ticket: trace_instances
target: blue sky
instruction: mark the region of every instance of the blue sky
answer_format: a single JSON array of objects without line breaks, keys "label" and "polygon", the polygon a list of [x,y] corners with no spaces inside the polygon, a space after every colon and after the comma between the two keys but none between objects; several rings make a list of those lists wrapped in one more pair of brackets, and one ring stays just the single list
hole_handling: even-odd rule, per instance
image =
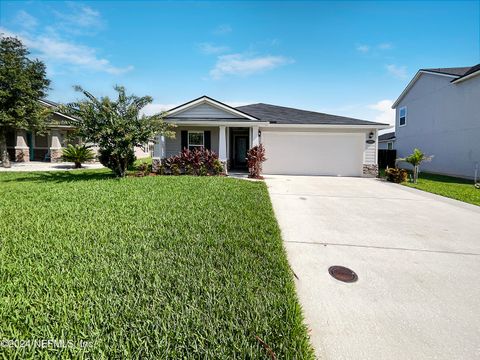
[{"label": "blue sky", "polygon": [[187,101],[205,94],[233,105],[261,102],[307,109],[380,121],[392,121],[393,115],[389,107],[419,68],[465,66],[480,63],[480,1],[431,2],[167,2],[92,1],[88,2],[22,2],[1,0],[0,5],[0,33],[18,35],[30,49],[33,55],[45,61],[52,84],[49,99],[65,103],[79,97],[71,87],[77,83],[97,95],[111,95],[113,84],[121,84],[136,95],[152,95],[155,103],[146,110],[151,112]]}]

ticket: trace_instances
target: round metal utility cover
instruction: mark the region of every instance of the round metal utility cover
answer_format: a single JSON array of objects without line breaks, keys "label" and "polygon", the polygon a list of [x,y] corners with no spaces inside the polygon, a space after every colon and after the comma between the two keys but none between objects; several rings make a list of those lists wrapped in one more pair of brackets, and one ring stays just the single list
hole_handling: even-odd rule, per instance
[{"label": "round metal utility cover", "polygon": [[358,280],[358,277],[356,273],[350,269],[342,266],[333,266],[328,269],[330,275],[337,280],[349,283],[354,282]]}]

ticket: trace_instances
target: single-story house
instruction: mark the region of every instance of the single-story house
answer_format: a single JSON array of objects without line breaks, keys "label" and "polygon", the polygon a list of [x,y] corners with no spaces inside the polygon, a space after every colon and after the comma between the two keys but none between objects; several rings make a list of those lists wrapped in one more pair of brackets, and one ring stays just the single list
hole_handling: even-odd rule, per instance
[{"label": "single-story house", "polygon": [[260,103],[245,106],[233,107],[206,96],[202,96],[167,111],[165,121],[176,124],[175,138],[157,137],[153,155],[153,167],[158,167],[163,159],[177,154],[184,148],[204,147],[215,151],[226,168],[234,170],[246,169],[246,154],[250,148],[261,143],[265,148],[267,159],[263,167],[264,174],[322,175],[345,176],[376,176],[378,172],[377,160],[378,138],[378,131],[391,127],[385,124],[328,114]]},{"label": "single-story house", "polygon": [[378,136],[378,149],[381,150],[392,150],[396,148],[394,147],[395,141],[395,132],[389,132]]},{"label": "single-story house", "polygon": [[480,174],[480,64],[472,66],[448,68],[438,68],[420,69],[392,106],[396,111],[395,147],[397,151],[397,156],[403,158],[411,154],[414,148],[418,148],[428,155],[433,155],[432,161],[422,164],[422,171],[474,179],[475,173]]},{"label": "single-story house", "polygon": [[[55,111],[46,124],[46,131],[41,134],[36,134],[29,131],[18,129],[11,129],[6,133],[7,147],[11,160],[17,162],[40,161],[47,161],[56,162],[61,161],[62,149],[66,144],[67,140],[75,128],[69,124],[72,119],[68,116],[59,112]],[[59,105],[47,100],[38,100],[42,105],[51,108]]]},{"label": "single-story house", "polygon": [[[57,162],[62,162],[62,150],[69,143],[78,143],[79,139],[72,138],[75,127],[71,125],[72,118],[58,111],[54,111],[51,117],[46,123],[46,131],[40,134],[36,134],[32,132],[20,129],[11,129],[6,132],[7,148],[11,161],[20,162],[36,161]],[[135,147],[135,157],[139,158],[151,156],[153,152],[153,144],[147,144],[143,147]],[[57,108],[60,104],[47,100],[43,99],[38,101],[44,106],[51,108]],[[91,147],[96,152],[98,148]]]}]

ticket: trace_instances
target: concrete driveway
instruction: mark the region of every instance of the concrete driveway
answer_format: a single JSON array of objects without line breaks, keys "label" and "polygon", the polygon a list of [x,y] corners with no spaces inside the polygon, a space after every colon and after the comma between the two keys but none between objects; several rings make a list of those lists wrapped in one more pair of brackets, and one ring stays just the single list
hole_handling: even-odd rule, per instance
[{"label": "concrete driveway", "polygon": [[[317,356],[325,359],[480,359],[480,208],[375,179],[289,176],[268,176],[266,180],[292,269],[298,277],[297,289]],[[333,265],[343,265],[355,271],[360,279],[354,283],[342,283],[328,275],[328,268]]]}]

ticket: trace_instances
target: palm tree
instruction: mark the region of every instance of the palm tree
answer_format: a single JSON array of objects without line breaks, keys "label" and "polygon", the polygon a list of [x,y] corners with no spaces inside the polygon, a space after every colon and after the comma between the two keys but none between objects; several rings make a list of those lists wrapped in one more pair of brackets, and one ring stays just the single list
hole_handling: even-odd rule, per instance
[{"label": "palm tree", "polygon": [[420,165],[423,162],[431,161],[432,157],[433,159],[433,154],[432,156],[428,156],[424,154],[420,149],[415,148],[412,154],[405,158],[398,158],[396,161],[398,162],[403,161],[408,163],[412,165],[414,170],[413,177],[413,183],[417,183]]},{"label": "palm tree", "polygon": [[84,145],[75,145],[69,144],[64,150],[63,148],[62,157],[63,161],[74,162],[76,168],[81,168],[81,164],[85,162],[93,160],[96,157],[93,151]]}]

